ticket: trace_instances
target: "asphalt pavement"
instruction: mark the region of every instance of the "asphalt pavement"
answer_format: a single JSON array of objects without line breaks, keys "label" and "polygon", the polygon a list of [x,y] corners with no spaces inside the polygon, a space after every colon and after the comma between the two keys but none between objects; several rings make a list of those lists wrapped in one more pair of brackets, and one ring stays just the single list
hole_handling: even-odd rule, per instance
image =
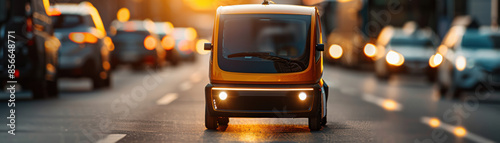
[{"label": "asphalt pavement", "polygon": [[373,73],[368,70],[349,69],[325,64],[323,77],[330,87],[328,106],[328,123],[321,131],[309,132],[306,118],[230,118],[229,126],[220,127],[217,131],[206,130],[204,123],[204,88],[208,82],[208,55],[200,56],[195,63],[184,63],[176,67],[169,67],[159,70],[134,71],[123,66],[112,73],[112,88],[93,91],[90,80],[84,79],[61,79],[59,85],[61,94],[57,99],[31,100],[29,92],[21,91],[16,95],[15,136],[7,133],[10,129],[8,122],[7,94],[3,92],[0,97],[6,103],[0,106],[0,114],[4,124],[0,128],[0,142],[157,142],[397,142],[500,142],[500,92],[476,93],[467,93],[465,98],[459,99],[440,98],[436,86],[426,80],[425,76],[413,75],[396,75],[385,81],[378,80]]}]

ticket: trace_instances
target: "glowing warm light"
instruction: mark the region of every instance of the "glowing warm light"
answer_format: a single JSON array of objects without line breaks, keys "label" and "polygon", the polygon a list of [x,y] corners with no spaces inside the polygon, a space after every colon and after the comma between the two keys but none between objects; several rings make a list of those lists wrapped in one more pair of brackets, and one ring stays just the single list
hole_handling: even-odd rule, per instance
[{"label": "glowing warm light", "polygon": [[86,43],[96,43],[98,41],[97,37],[96,37],[93,35],[89,33],[83,32],[73,32],[69,34],[69,39],[74,42],[79,44]]},{"label": "glowing warm light", "polygon": [[49,16],[57,16],[61,15],[61,11],[60,13],[59,9],[54,8],[50,8],[50,4],[49,0],[43,0],[43,5],[45,9],[46,14]]},{"label": "glowing warm light", "polygon": [[46,64],[46,69],[51,72],[55,72],[56,70],[56,68],[51,64]]},{"label": "glowing warm light", "polygon": [[174,48],[175,44],[175,39],[172,37],[168,35],[166,37],[165,35],[161,41],[161,44],[164,49],[166,50],[170,50]]},{"label": "glowing warm light", "polygon": [[106,79],[107,77],[107,76],[106,72],[102,71],[104,72],[100,72],[100,74],[99,74],[101,79]]},{"label": "glowing warm light", "polygon": [[386,59],[387,63],[388,63],[395,66],[401,66],[404,62],[404,57],[400,54],[396,52],[391,50],[391,52],[390,50],[386,56]]},{"label": "glowing warm light", "polygon": [[70,33],[69,36],[70,40],[76,43],[84,43],[85,39],[85,35],[82,33]]},{"label": "glowing warm light", "polygon": [[440,45],[438,48],[437,52],[438,50],[438,54],[439,53],[442,55],[446,55],[448,48],[448,47],[444,45]]},{"label": "glowing warm light", "polygon": [[436,118],[431,118],[429,121],[429,125],[434,128],[436,128],[440,126],[440,120]]},{"label": "glowing warm light", "polygon": [[174,30],[174,27],[172,23],[170,22],[165,22],[165,33],[168,34],[172,34]]},{"label": "glowing warm light", "polygon": [[56,38],[53,36],[48,39],[50,40],[46,40],[44,43],[45,48],[50,50],[57,51],[61,45],[60,41]]},{"label": "glowing warm light", "polygon": [[465,136],[467,133],[466,129],[462,127],[456,127],[453,132],[456,136],[461,137]]},{"label": "glowing warm light", "polygon": [[98,37],[102,36],[104,36],[106,35],[106,31],[103,24],[102,20],[97,9],[89,2],[82,2],[82,3],[87,5],[89,8],[90,14],[96,28],[100,33],[99,32],[100,36]]},{"label": "glowing warm light", "polygon": [[104,61],[102,65],[103,67],[106,71],[110,69],[111,67],[110,63],[107,61],[105,61],[105,63]]},{"label": "glowing warm light", "polygon": [[220,87],[215,87],[211,89],[214,90],[224,90],[241,91],[311,91],[315,89],[311,88],[238,88]]},{"label": "glowing warm light", "polygon": [[375,45],[374,45],[370,43],[368,43],[364,48],[364,54],[368,57],[374,57],[376,54],[376,50],[377,50]]},{"label": "glowing warm light", "polygon": [[342,47],[340,45],[334,44],[330,46],[329,51],[330,56],[335,59],[339,59],[342,56],[343,52]]},{"label": "glowing warm light", "polygon": [[197,33],[195,29],[190,27],[186,29],[185,34],[185,39],[190,40],[195,40],[197,37]]},{"label": "glowing warm light", "polygon": [[462,71],[465,69],[466,65],[466,58],[462,56],[458,56],[460,57],[457,57],[455,65],[457,70]]},{"label": "glowing warm light", "polygon": [[155,38],[151,36],[147,36],[144,41],[144,45],[146,49],[150,50],[154,50],[156,48],[157,42]]},{"label": "glowing warm light", "polygon": [[225,100],[227,97],[228,96],[226,92],[221,92],[219,93],[219,97],[221,100]]},{"label": "glowing warm light", "polygon": [[351,2],[353,0],[336,0],[341,3]]},{"label": "glowing warm light", "polygon": [[379,44],[383,46],[386,46],[390,40],[394,33],[394,31],[393,27],[389,26],[387,26],[383,28],[380,33],[377,39],[377,44]]},{"label": "glowing warm light", "polygon": [[387,110],[392,111],[396,110],[398,107],[397,103],[395,101],[391,100],[385,100],[382,105],[383,105],[383,108]]},{"label": "glowing warm light", "polygon": [[443,59],[443,56],[441,54],[437,53],[436,55],[432,55],[429,60],[429,65],[433,68],[438,66],[442,63]]},{"label": "glowing warm light", "polygon": [[299,94],[299,98],[300,100],[304,100],[308,97],[307,96],[304,92],[300,92]]},{"label": "glowing warm light", "polygon": [[111,38],[110,37],[106,37],[105,36],[104,41],[109,51],[114,51],[114,47],[115,48]]},{"label": "glowing warm light", "polygon": [[117,13],[117,20],[121,22],[125,22],[129,20],[130,16],[130,11],[126,8],[120,8]]},{"label": "glowing warm light", "polygon": [[188,5],[191,8],[195,10],[201,10],[199,11],[206,10],[212,10],[216,8],[217,8],[217,6],[214,2],[216,1],[214,0],[184,0],[184,3]]},{"label": "glowing warm light", "polygon": [[197,41],[196,46],[196,51],[200,54],[202,55],[210,53],[210,51],[208,51],[204,50],[204,44],[207,43],[211,42],[205,39],[201,39]]}]

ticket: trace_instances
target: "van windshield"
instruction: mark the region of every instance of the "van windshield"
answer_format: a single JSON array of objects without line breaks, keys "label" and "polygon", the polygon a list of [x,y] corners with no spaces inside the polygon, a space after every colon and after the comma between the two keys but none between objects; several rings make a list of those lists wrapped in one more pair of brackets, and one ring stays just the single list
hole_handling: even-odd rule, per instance
[{"label": "van windshield", "polygon": [[311,17],[307,15],[271,14],[228,14],[220,16],[219,29],[218,61],[219,67],[223,70],[233,72],[256,73],[284,73],[299,72],[304,70],[308,67],[310,50],[309,49],[310,25]]}]

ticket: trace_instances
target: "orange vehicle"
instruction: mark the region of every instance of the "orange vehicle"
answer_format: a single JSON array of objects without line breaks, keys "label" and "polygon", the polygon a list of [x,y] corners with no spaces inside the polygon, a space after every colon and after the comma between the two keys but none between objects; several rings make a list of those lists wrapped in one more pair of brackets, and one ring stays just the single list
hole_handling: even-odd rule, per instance
[{"label": "orange vehicle", "polygon": [[322,125],[326,125],[326,105],[328,97],[328,85],[322,80],[323,64],[322,52],[325,48],[322,43],[320,22],[317,8],[312,7],[272,4],[266,1],[263,4],[224,6],[218,8],[215,20],[212,43],[205,43],[205,50],[211,50],[210,69],[210,82],[205,89],[206,100],[205,125],[208,129],[217,129],[219,125],[227,125],[230,117],[266,117],[289,118],[309,118],[309,127],[312,131],[321,129]]}]

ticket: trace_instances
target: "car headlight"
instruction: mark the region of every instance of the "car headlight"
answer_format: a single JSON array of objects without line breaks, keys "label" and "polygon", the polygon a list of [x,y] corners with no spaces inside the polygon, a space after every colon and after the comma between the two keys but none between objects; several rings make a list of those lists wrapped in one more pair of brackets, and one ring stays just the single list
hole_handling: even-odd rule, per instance
[{"label": "car headlight", "polygon": [[458,71],[463,71],[465,68],[467,64],[466,58],[463,56],[458,56],[456,60],[455,61],[455,66]]},{"label": "car headlight", "polygon": [[307,98],[307,94],[303,92],[300,92],[298,96],[300,100],[305,100]]},{"label": "car headlight", "polygon": [[442,62],[443,61],[443,57],[440,53],[436,53],[436,54],[431,56],[429,60],[429,63],[430,67],[434,68],[435,67],[439,66]]},{"label": "car headlight", "polygon": [[339,59],[342,56],[343,52],[342,47],[340,45],[334,44],[330,46],[329,51],[330,56],[335,59]]},{"label": "car headlight", "polygon": [[220,92],[219,95],[219,99],[223,100],[227,99],[227,95],[228,96],[226,92],[222,91],[224,92]]},{"label": "car headlight", "polygon": [[402,54],[396,52],[391,50],[387,53],[386,58],[387,63],[389,63],[391,65],[397,66],[401,66],[404,62],[404,58]]},{"label": "car headlight", "polygon": [[365,55],[368,57],[374,57],[376,54],[376,50],[377,50],[375,45],[374,45],[370,43],[366,44],[363,50]]}]

